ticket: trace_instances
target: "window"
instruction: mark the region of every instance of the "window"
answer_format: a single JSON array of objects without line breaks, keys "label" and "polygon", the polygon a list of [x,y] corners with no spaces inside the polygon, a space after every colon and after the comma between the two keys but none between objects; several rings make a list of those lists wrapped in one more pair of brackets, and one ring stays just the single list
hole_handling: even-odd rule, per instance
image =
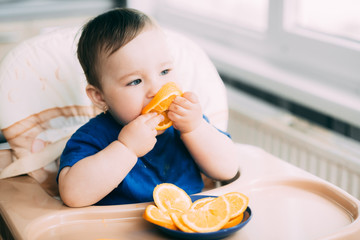
[{"label": "window", "polygon": [[297,0],[296,19],[296,25],[300,27],[326,34],[350,40],[360,42],[360,1],[356,0]]},{"label": "window", "polygon": [[267,0],[224,0],[220,1],[216,0],[181,0],[183,1],[175,0],[166,0],[167,4],[172,7],[176,8],[180,10],[186,11],[199,16],[218,21],[224,24],[236,25],[243,28],[250,30],[262,32],[266,31],[267,23]]}]

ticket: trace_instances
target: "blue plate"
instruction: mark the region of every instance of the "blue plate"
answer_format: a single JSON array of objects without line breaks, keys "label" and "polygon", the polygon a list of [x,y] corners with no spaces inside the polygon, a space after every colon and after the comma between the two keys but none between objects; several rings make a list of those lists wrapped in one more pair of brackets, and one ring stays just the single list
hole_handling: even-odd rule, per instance
[{"label": "blue plate", "polygon": [[[244,213],[244,217],[241,223],[233,227],[225,229],[222,229],[218,231],[206,233],[189,233],[170,229],[154,224],[152,224],[161,231],[169,236],[180,239],[195,240],[210,240],[221,239],[226,237],[234,233],[239,230],[247,224],[250,220],[252,216],[251,210],[248,206],[246,210]],[[192,195],[194,196],[190,196],[193,202],[199,199],[206,197],[215,197],[217,196],[201,195]]]}]

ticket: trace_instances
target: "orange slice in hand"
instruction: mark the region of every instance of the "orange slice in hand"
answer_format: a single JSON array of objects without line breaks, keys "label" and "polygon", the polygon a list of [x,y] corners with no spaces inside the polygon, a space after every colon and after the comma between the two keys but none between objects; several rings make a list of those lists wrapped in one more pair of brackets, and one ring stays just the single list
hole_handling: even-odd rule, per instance
[{"label": "orange slice in hand", "polygon": [[181,216],[184,224],[192,230],[196,232],[211,232],[220,230],[229,221],[230,217],[230,205],[228,201],[224,196],[220,196],[214,200],[209,202],[202,207],[196,210],[186,212],[186,213]]},{"label": "orange slice in hand", "polygon": [[155,129],[158,130],[163,130],[168,128],[172,125],[172,121],[168,118],[167,113],[169,107],[171,103],[172,103],[176,96],[181,96],[182,94],[181,90],[180,90],[174,82],[169,82],[164,85],[161,88],[154,97],[149,103],[149,104],[144,107],[141,113],[141,114],[145,114],[151,112],[156,112],[163,115],[164,116],[164,120],[160,123],[158,125]]},{"label": "orange slice in hand", "polygon": [[158,185],[154,188],[153,194],[153,198],[156,205],[159,209],[163,211],[174,212],[186,212],[190,207],[192,203],[192,201],[189,195],[182,189],[173,184],[167,183],[163,183]]}]

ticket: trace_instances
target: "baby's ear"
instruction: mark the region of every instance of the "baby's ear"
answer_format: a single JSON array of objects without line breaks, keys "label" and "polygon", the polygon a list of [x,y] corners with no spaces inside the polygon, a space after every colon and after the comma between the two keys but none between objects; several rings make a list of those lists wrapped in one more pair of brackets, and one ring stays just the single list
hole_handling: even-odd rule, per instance
[{"label": "baby's ear", "polygon": [[89,84],[88,86],[87,84],[86,91],[87,95],[94,105],[100,109],[104,109],[105,105],[106,107],[107,105],[103,97],[103,94],[101,90],[94,86]]}]

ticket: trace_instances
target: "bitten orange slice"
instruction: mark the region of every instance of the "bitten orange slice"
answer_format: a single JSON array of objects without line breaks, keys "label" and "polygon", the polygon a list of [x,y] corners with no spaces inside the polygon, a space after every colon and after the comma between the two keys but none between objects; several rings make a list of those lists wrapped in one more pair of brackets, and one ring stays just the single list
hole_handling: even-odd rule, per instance
[{"label": "bitten orange slice", "polygon": [[153,191],[153,198],[156,205],[159,209],[165,212],[166,211],[170,212],[177,211],[186,212],[190,207],[192,203],[192,201],[189,195],[182,189],[173,184],[169,183],[163,183],[156,186]]},{"label": "bitten orange slice", "polygon": [[177,230],[177,228],[170,217],[168,213],[159,209],[159,208],[154,205],[148,205],[145,210],[144,215],[143,213],[143,218],[148,221],[157,225],[165,227],[170,229]]},{"label": "bitten orange slice", "polygon": [[224,194],[224,195],[230,204],[230,219],[232,219],[238,216],[245,211],[248,205],[249,200],[248,197],[241,193],[237,192],[232,192]]},{"label": "bitten orange slice", "polygon": [[168,117],[167,115],[168,109],[170,105],[176,97],[176,96],[180,96],[182,95],[182,91],[177,87],[176,83],[172,82],[168,82],[160,88],[160,89],[154,97],[143,109],[141,113],[141,114],[145,114],[151,112],[156,112],[163,115],[164,116],[164,120],[158,124],[158,126],[154,129],[159,130],[163,130],[168,128],[172,126],[172,122]]},{"label": "bitten orange slice", "polygon": [[185,225],[195,232],[211,232],[220,230],[230,219],[230,205],[227,199],[223,196],[219,196],[214,200],[209,202],[202,207],[198,209],[193,211],[189,211],[182,215],[182,219]]}]

